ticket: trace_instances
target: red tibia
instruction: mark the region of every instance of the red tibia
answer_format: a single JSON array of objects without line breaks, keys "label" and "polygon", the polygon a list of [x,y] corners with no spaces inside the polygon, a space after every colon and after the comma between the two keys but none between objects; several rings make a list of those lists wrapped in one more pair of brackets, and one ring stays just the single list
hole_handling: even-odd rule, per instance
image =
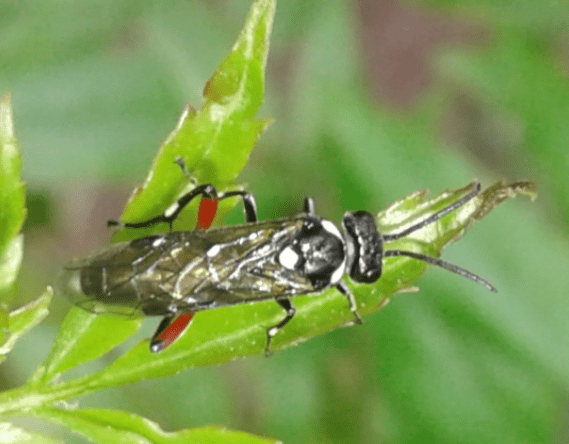
[{"label": "red tibia", "polygon": [[[195,314],[196,313],[182,313],[174,318],[172,322],[157,336],[152,340],[153,344],[157,347],[156,352],[164,350],[176,340],[190,324]],[[211,199],[204,197],[200,200],[196,229],[206,229],[210,227],[217,211],[218,199]]]},{"label": "red tibia", "polygon": [[216,213],[218,204],[218,199],[211,199],[203,197],[200,202],[197,221],[196,229],[206,229],[210,227],[212,223]]},{"label": "red tibia", "polygon": [[195,313],[183,313],[175,318],[162,333],[161,333],[155,338],[155,342],[163,341],[160,347],[160,351],[164,350],[176,340],[188,326],[194,317]]}]

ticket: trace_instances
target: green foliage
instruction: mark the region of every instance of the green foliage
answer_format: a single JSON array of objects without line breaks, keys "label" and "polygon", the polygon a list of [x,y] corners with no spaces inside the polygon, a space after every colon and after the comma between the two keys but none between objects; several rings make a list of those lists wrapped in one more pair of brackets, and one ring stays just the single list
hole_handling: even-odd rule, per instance
[{"label": "green foliage", "polygon": [[[176,128],[159,149],[144,185],[135,190],[123,214],[123,219],[127,221],[145,220],[163,212],[188,185],[188,179],[180,169],[172,167],[180,156],[184,161],[188,171],[198,183],[214,183],[221,190],[231,183],[244,166],[261,133],[266,129],[271,120],[255,120],[254,117],[262,103],[264,91],[264,76],[275,5],[274,1],[260,1],[251,8],[246,24],[232,50],[209,80],[204,90],[204,100],[198,111],[188,106],[184,111]],[[143,236],[146,230],[137,230],[130,238]],[[181,217],[176,223],[188,226],[188,218]],[[129,239],[119,233],[114,240]],[[196,213],[194,205],[187,215]]]},{"label": "green foliage", "polygon": [[21,169],[21,160],[17,143],[14,133],[14,129],[10,95],[5,93],[0,100],[0,302],[4,301],[5,292],[13,283],[16,276],[13,270],[19,270],[22,254],[22,238],[18,234],[25,218],[25,207],[24,184],[20,181]]},{"label": "green foliage", "polygon": [[47,419],[81,430],[81,433],[95,443],[107,444],[152,443],[156,444],[215,443],[240,444],[260,444],[277,443],[276,440],[259,438],[242,432],[229,431],[221,427],[213,427],[213,426],[182,430],[177,432],[165,432],[155,423],[144,418],[131,414],[114,410],[94,409],[84,409],[77,411],[73,411],[58,409],[43,409],[39,415]]}]

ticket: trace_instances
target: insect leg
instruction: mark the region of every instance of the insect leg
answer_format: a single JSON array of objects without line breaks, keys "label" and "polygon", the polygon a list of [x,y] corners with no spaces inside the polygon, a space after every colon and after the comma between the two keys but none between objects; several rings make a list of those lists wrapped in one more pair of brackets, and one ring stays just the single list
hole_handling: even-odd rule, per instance
[{"label": "insect leg", "polygon": [[265,350],[265,354],[267,357],[271,355],[270,348],[270,344],[272,339],[294,316],[296,311],[295,307],[291,303],[289,298],[276,299],[276,302],[286,311],[286,316],[277,324],[269,328],[266,332],[267,340]]},{"label": "insect leg", "polygon": [[237,196],[241,197],[243,202],[246,222],[249,223],[257,222],[258,220],[256,201],[254,195],[246,191],[240,190],[231,191],[220,193],[218,199],[222,200],[226,198]]},{"label": "insect leg", "polygon": [[195,313],[183,313],[176,316],[173,314],[164,317],[160,323],[156,331],[150,341],[150,350],[154,353],[158,353],[164,350],[176,340],[190,324]]},{"label": "insect leg", "polygon": [[304,212],[311,215],[315,215],[314,200],[310,197],[306,197],[304,201]]},{"label": "insect leg", "polygon": [[253,195],[245,191],[232,191],[218,194],[214,186],[210,184],[205,184],[197,186],[187,193],[183,195],[174,203],[167,208],[162,214],[141,222],[125,222],[110,220],[107,223],[108,226],[117,226],[135,228],[139,228],[152,226],[158,223],[165,222],[169,224],[171,229],[174,221],[182,210],[195,198],[201,195],[202,199],[200,206],[200,214],[198,214],[198,228],[209,228],[217,209],[217,202],[226,198],[237,196],[241,196],[243,201],[247,222],[257,222],[257,216],[256,203]]},{"label": "insect leg", "polygon": [[349,303],[349,307],[355,318],[354,322],[362,325],[363,321],[357,310],[357,306],[356,301],[354,295],[350,289],[345,283],[344,281],[340,280],[340,282],[336,285],[336,289],[342,293],[347,299]]},{"label": "insect leg", "polygon": [[217,199],[217,190],[210,184],[204,184],[196,187],[187,193],[181,196],[175,203],[171,205],[161,214],[145,221],[130,223],[113,220],[109,220],[107,223],[108,226],[117,226],[135,228],[140,228],[152,226],[159,223],[164,222],[168,223],[172,230],[172,223],[183,209],[187,205],[195,198],[200,195],[212,199]]},{"label": "insect leg", "polygon": [[219,201],[229,197],[239,196],[242,198],[244,207],[246,222],[249,223],[258,221],[255,197],[253,195],[245,191],[238,190],[224,193],[220,193],[216,199],[212,199],[207,197],[202,197],[199,208],[196,229],[206,229],[210,227],[216,213]]}]

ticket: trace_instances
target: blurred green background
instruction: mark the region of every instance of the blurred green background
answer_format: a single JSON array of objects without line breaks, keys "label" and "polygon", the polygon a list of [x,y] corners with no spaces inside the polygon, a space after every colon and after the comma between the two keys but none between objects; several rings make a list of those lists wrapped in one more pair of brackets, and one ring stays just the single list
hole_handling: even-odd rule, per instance
[{"label": "blurred green background", "polygon": [[[362,327],[339,330],[276,354],[270,359],[258,357],[95,394],[81,400],[80,406],[115,407],[145,415],[167,430],[210,424],[219,424],[291,443],[569,443],[569,181],[569,85],[569,3],[556,1],[449,1],[331,0],[324,2],[281,0],[277,8],[268,66],[265,106],[260,116],[277,119],[261,139],[239,181],[257,196],[261,220],[296,213],[306,195],[314,196],[318,213],[338,222],[345,210],[377,210],[418,188],[458,188],[477,178],[487,185],[502,178],[536,180],[540,198],[532,205],[525,198],[503,204],[445,253],[445,258],[487,278],[499,289],[498,295],[441,270],[431,270],[418,282],[421,292],[395,297],[386,308],[366,319]],[[185,103],[199,105],[204,84],[235,41],[250,1],[152,1],[128,0],[38,1],[8,0],[0,3],[0,91],[12,92],[16,129],[22,148],[29,212],[25,228],[25,259],[14,307],[37,296],[66,260],[110,241],[105,220],[118,217],[131,189],[142,181],[157,148],[174,126]],[[19,386],[46,354],[69,304],[56,296],[49,319],[22,339],[0,370],[0,389]],[[150,319],[138,339],[150,335],[158,320]],[[49,424],[23,419],[21,423],[44,430]],[[233,223],[243,220],[239,209],[229,219]]]}]

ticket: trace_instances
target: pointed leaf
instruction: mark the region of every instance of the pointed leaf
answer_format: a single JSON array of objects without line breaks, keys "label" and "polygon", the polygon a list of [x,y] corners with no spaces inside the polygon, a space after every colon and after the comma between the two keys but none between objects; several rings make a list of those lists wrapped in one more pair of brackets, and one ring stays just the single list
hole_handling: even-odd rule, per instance
[{"label": "pointed leaf", "polygon": [[0,291],[8,287],[14,280],[18,270],[21,257],[21,241],[14,241],[22,226],[25,216],[25,201],[24,184],[20,181],[21,171],[21,159],[18,144],[15,138],[10,94],[4,94],[0,100]]},{"label": "pointed leaf", "polygon": [[20,267],[23,255],[23,235],[17,235],[10,240],[9,240],[2,256],[0,256],[0,290],[9,288],[16,280]]},{"label": "pointed leaf", "polygon": [[[241,33],[229,54],[209,80],[204,91],[204,101],[198,110],[188,107],[181,116],[177,126],[160,148],[155,158],[145,183],[134,191],[122,216],[123,221],[137,221],[147,219],[163,212],[184,191],[191,185],[175,161],[178,157],[182,157],[189,172],[199,183],[212,183],[221,190],[227,188],[244,166],[261,133],[271,122],[267,120],[255,120],[254,117],[262,103],[264,91],[264,75],[269,46],[269,36],[271,31],[275,7],[275,0],[257,0],[252,5]],[[116,241],[142,236],[161,228],[155,227],[151,229],[137,229],[135,233],[126,234],[123,229],[114,237]],[[195,210],[193,206],[186,214],[179,217],[176,224],[187,229],[195,224]],[[224,204],[220,210],[220,217],[227,213],[230,206]]]},{"label": "pointed leaf", "polygon": [[24,444],[28,443],[33,444],[52,444],[63,443],[60,440],[34,432],[26,430],[9,423],[0,423],[0,439],[2,443],[7,444],[11,443]]},{"label": "pointed leaf", "polygon": [[37,381],[48,382],[57,375],[69,369],[99,357],[112,349],[134,334],[140,327],[141,319],[126,319],[116,316],[97,315],[73,306],[63,323],[50,353],[43,364],[38,369],[31,379]]},{"label": "pointed leaf", "polygon": [[19,338],[38,324],[48,315],[48,307],[51,301],[53,294],[51,287],[47,287],[44,293],[37,299],[9,313],[8,326],[8,338],[0,348],[0,355],[6,355],[12,349]]},{"label": "pointed leaf", "polygon": [[243,432],[231,431],[221,427],[202,427],[194,429],[186,429],[175,432],[164,432],[159,425],[145,418],[132,414],[116,410],[96,409],[84,409],[71,411],[56,409],[42,409],[40,415],[57,423],[64,425],[88,438],[94,442],[104,444],[126,444],[130,443],[137,444],[145,443],[162,444],[202,443],[245,444],[260,444],[277,443],[277,441],[258,437]]}]

